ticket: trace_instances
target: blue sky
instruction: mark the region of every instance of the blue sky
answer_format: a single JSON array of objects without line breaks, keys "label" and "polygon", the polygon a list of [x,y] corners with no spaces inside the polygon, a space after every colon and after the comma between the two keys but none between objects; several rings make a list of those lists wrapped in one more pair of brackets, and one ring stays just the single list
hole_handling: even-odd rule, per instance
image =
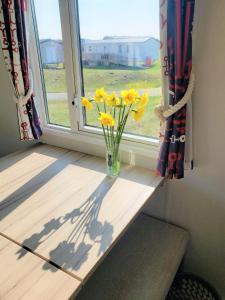
[{"label": "blue sky", "polygon": [[[157,38],[159,37],[159,0],[79,0],[80,27],[81,31],[81,38],[100,39],[107,35],[144,36],[153,36]],[[41,39],[46,38],[61,39],[61,32],[59,14],[58,0],[34,0],[39,33]]]}]

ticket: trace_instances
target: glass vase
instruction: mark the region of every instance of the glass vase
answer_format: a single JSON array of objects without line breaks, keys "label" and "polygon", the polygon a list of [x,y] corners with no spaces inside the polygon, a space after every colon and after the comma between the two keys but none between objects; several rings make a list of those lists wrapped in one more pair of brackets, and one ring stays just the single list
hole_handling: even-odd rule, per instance
[{"label": "glass vase", "polygon": [[117,145],[113,150],[109,149],[106,150],[106,167],[107,175],[110,177],[116,177],[119,175],[120,171],[120,154],[119,145]]}]

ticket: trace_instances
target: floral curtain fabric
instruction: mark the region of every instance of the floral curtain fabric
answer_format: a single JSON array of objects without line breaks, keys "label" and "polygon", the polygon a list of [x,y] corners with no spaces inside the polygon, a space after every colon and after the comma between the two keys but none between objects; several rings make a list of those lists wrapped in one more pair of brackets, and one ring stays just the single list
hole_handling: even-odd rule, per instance
[{"label": "floral curtain fabric", "polygon": [[[184,95],[187,89],[192,69],[192,25],[193,21],[195,0],[161,0],[160,5],[161,46],[162,72],[163,96],[165,108],[175,105]],[[187,132],[187,104],[177,112],[167,119],[161,128],[160,137],[162,142],[157,167],[157,171],[158,175],[169,178],[184,178],[185,150],[185,144]]]},{"label": "floral curtain fabric", "polygon": [[[14,98],[17,104],[19,126],[20,136],[21,140],[29,140],[38,139],[42,133],[40,125],[40,121],[35,107],[33,91],[30,91],[32,87],[32,75],[29,66],[28,39],[29,39],[28,32],[28,4],[26,0],[0,0],[0,44],[2,49],[3,55],[8,72],[9,71],[15,95]],[[26,99],[26,95],[28,95],[28,99]]]}]

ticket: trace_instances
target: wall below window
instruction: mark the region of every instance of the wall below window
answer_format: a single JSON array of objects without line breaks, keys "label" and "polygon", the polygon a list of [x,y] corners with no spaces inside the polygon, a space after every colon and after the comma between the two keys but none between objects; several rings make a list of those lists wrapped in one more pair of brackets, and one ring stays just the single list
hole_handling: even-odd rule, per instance
[{"label": "wall below window", "polygon": [[179,225],[187,229],[191,236],[184,264],[185,270],[198,274],[213,284],[225,298],[225,74],[225,1],[197,0],[195,16],[194,49],[194,66],[196,78],[196,84],[193,99],[194,143],[194,161],[195,167],[193,171],[187,172],[184,180],[168,181],[165,188],[165,199],[160,193],[147,209],[149,213]]},{"label": "wall below window", "polygon": [[13,101],[12,96],[12,92],[7,72],[4,63],[2,54],[0,51],[0,101],[1,105],[0,112],[0,157],[4,155],[8,154],[17,150],[25,148],[33,144],[33,142],[21,142],[20,140],[17,120],[17,116],[16,105]]}]

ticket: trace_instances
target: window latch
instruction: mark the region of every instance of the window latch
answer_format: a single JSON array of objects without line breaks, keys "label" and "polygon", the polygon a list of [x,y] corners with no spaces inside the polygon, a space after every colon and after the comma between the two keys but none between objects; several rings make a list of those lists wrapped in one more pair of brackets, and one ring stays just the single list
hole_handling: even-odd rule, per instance
[{"label": "window latch", "polygon": [[78,98],[75,97],[72,101],[72,105],[76,107],[74,108],[78,108],[78,103],[79,105]]}]

